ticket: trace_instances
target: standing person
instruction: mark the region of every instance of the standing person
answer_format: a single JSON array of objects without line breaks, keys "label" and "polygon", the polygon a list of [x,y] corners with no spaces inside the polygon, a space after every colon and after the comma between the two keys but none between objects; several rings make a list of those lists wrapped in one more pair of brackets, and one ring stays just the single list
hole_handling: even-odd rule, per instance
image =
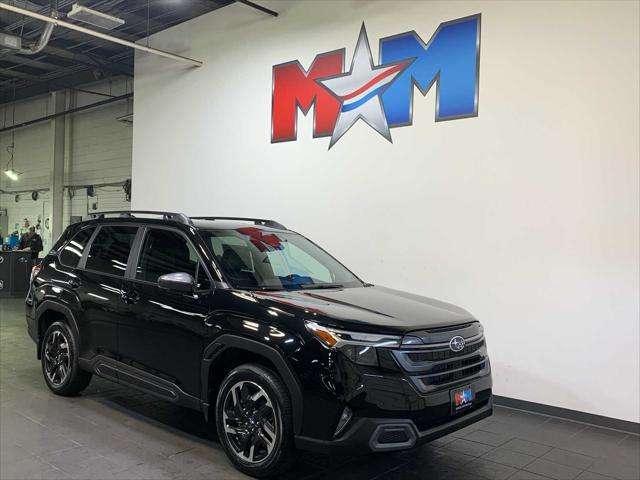
[{"label": "standing person", "polygon": [[28,233],[21,239],[19,248],[22,250],[30,250],[31,252],[32,259],[37,260],[39,254],[43,249],[43,244],[42,239],[40,235],[36,233],[35,227],[30,227]]},{"label": "standing person", "polygon": [[29,244],[29,240],[31,235],[31,231],[27,229],[27,231],[19,235],[19,240],[15,248],[18,250],[24,250],[28,248]]}]

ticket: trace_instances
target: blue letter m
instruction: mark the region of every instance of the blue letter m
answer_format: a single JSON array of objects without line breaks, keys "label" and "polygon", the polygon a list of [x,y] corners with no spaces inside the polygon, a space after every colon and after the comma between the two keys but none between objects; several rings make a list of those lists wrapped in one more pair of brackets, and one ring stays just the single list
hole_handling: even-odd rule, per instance
[{"label": "blue letter m", "polygon": [[413,84],[417,86],[422,95],[426,95],[433,83],[437,81],[436,106],[436,121],[477,116],[478,100],[478,77],[480,38],[480,13],[473,16],[447,22],[440,25],[427,44],[413,31],[380,40],[380,63],[384,64],[413,59],[412,63],[390,86],[382,95],[383,104],[389,127],[411,125],[412,118]]}]

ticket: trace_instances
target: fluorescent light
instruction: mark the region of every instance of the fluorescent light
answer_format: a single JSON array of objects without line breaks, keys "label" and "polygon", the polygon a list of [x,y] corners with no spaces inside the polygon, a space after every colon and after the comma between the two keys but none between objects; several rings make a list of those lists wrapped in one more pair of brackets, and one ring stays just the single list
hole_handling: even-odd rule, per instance
[{"label": "fluorescent light", "polygon": [[71,11],[67,15],[68,18],[102,28],[106,30],[111,30],[120,26],[126,22],[123,19],[106,14],[80,5],[76,3],[72,7]]},{"label": "fluorescent light", "polygon": [[12,35],[6,33],[0,32],[0,46],[4,48],[8,48],[14,50],[19,50],[22,48],[22,44],[21,37]]},{"label": "fluorescent light", "polygon": [[12,169],[8,169],[4,171],[5,175],[8,177],[13,181],[17,181],[19,177],[20,173]]}]

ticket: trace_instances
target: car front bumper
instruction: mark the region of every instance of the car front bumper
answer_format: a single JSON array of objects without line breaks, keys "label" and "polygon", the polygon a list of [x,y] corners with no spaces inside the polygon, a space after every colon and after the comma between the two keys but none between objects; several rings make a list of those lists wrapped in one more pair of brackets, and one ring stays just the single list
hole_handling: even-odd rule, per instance
[{"label": "car front bumper", "polygon": [[470,383],[475,392],[482,392],[479,403],[465,413],[445,418],[439,416],[438,420],[419,428],[420,423],[425,424],[424,419],[436,416],[436,412],[450,408],[450,390],[435,392],[428,395],[431,405],[419,412],[407,411],[404,417],[396,410],[392,418],[368,417],[354,417],[339,436],[331,440],[326,440],[303,436],[295,436],[296,446],[301,449],[333,454],[364,454],[374,452],[395,451],[413,448],[454,432],[492,415],[493,407],[491,392],[491,376],[487,375]]}]

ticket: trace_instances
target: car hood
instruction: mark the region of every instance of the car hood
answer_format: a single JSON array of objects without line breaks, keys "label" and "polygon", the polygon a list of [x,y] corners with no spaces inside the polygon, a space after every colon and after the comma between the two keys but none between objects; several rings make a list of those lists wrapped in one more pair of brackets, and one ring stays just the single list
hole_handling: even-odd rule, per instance
[{"label": "car hood", "polygon": [[261,291],[252,292],[256,298],[268,307],[275,308],[300,317],[338,328],[372,332],[404,334],[412,331],[458,325],[476,320],[470,313],[456,306],[437,300],[379,286],[368,286],[359,288],[319,289],[269,292]]}]

